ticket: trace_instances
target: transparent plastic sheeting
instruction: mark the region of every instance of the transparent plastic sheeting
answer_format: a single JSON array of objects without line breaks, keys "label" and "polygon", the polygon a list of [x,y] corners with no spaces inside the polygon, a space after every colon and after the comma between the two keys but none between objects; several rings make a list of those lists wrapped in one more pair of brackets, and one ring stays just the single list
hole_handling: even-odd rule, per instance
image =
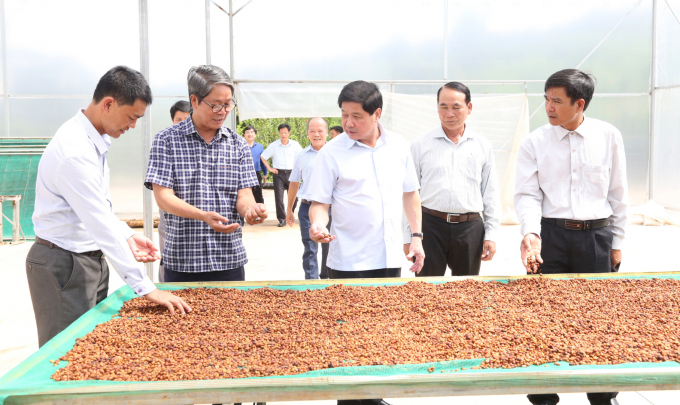
[{"label": "transparent plastic sheeting", "polygon": [[[489,139],[493,145],[497,172],[501,193],[502,213],[502,224],[519,224],[514,208],[513,198],[514,192],[517,154],[521,141],[529,134],[529,123],[528,102],[524,93],[517,95],[489,96],[475,95],[473,99],[473,109],[466,122],[469,127]],[[387,128],[403,136],[408,140],[412,141],[433,129],[441,125],[437,110],[436,95],[410,95],[385,92],[383,96],[384,100],[384,110],[380,122]]]},{"label": "transparent plastic sheeting", "polygon": [[657,14],[657,46],[656,53],[657,81],[656,86],[665,86],[680,85],[680,0],[658,0],[657,5],[658,9]]},{"label": "transparent plastic sheeting", "polygon": [[656,202],[666,207],[674,209],[680,209],[680,94],[680,87],[671,89],[657,89],[655,95],[654,150],[653,173],[653,195]]}]

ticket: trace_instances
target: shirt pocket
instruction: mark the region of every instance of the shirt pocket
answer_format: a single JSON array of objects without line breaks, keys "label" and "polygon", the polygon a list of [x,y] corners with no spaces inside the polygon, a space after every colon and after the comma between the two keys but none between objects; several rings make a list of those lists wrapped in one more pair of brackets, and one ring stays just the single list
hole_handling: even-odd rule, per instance
[{"label": "shirt pocket", "polygon": [[598,165],[586,165],[586,177],[588,181],[587,183],[589,191],[594,197],[603,198],[607,196],[609,181],[609,170],[608,166]]},{"label": "shirt pocket", "polygon": [[233,191],[238,189],[240,173],[240,168],[238,159],[231,154],[220,154],[212,165],[211,170],[212,184],[220,191]]},{"label": "shirt pocket", "polygon": [[481,182],[482,166],[482,161],[478,157],[473,154],[465,158],[463,162],[465,166],[464,171],[467,177],[472,180],[476,182]]}]

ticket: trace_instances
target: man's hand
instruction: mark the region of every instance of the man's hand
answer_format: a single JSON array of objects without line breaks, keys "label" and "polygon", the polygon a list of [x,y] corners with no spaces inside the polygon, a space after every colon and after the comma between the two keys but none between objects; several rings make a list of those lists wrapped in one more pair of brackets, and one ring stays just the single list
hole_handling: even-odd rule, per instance
[{"label": "man's hand", "polygon": [[491,261],[494,256],[496,252],[496,246],[495,242],[487,240],[485,240],[483,244],[483,252],[481,258],[482,261]]},{"label": "man's hand", "polygon": [[268,171],[274,174],[278,174],[278,169],[274,168],[268,168]]},{"label": "man's hand", "polygon": [[425,256],[424,251],[422,245],[422,240],[418,237],[413,237],[411,243],[404,246],[405,250],[407,245],[409,246],[408,252],[406,252],[406,260],[412,261],[412,258],[415,257],[415,263],[411,266],[409,270],[417,275],[420,272],[424,264],[424,260]]},{"label": "man's hand", "polygon": [[[520,247],[522,263],[527,270],[527,274],[535,273],[543,262],[541,255],[541,240],[539,236],[533,233],[528,233],[523,239]],[[527,261],[529,258],[529,264]]]},{"label": "man's hand", "polygon": [[622,250],[612,249],[610,255],[612,267],[613,268],[620,263],[621,263],[622,259]]},{"label": "man's hand", "polygon": [[156,304],[162,305],[168,308],[170,312],[173,317],[175,314],[174,306],[178,308],[181,314],[192,311],[191,307],[187,304],[179,297],[167,291],[156,289],[142,297],[147,300]]},{"label": "man's hand", "polygon": [[158,248],[154,245],[152,241],[142,235],[136,233],[128,239],[126,239],[136,261],[146,263],[155,261],[160,259],[161,255]]},{"label": "man's hand", "polygon": [[291,228],[294,224],[295,220],[294,215],[290,206],[287,210],[286,217],[286,221],[287,223]]},{"label": "man's hand", "polygon": [[316,224],[312,224],[310,228],[310,237],[314,242],[321,243],[328,243],[336,238],[336,236],[330,234],[327,228],[323,226]]},{"label": "man's hand", "polygon": [[246,222],[250,225],[254,225],[258,224],[263,223],[268,216],[265,205],[263,204],[256,204],[246,209],[245,215],[246,214],[244,218]]},{"label": "man's hand", "polygon": [[212,229],[217,232],[226,233],[231,233],[235,231],[240,227],[239,223],[235,223],[226,225],[229,221],[228,219],[215,212],[206,212],[203,216],[203,221],[210,225]]}]

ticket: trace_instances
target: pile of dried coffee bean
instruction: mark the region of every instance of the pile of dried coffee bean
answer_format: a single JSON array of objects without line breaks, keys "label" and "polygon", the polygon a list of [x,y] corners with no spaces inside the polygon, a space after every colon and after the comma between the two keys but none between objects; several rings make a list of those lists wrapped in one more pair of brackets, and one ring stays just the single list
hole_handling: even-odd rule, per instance
[{"label": "pile of dried coffee bean", "polygon": [[414,282],[399,286],[363,287],[336,285],[324,289],[299,291],[262,288],[247,290],[224,288],[201,288],[176,291],[194,310],[190,314],[174,317],[164,308],[138,298],[126,302],[116,318],[99,325],[90,333],[77,341],[73,349],[59,360],[69,362],[52,376],[58,381],[91,379],[126,381],[192,380],[299,374],[314,370],[348,366],[411,364],[461,359],[485,358],[480,368],[510,368],[559,362],[563,365],[680,361],[680,281],[663,279],[554,280],[536,276],[507,283],[466,280],[437,284]]}]

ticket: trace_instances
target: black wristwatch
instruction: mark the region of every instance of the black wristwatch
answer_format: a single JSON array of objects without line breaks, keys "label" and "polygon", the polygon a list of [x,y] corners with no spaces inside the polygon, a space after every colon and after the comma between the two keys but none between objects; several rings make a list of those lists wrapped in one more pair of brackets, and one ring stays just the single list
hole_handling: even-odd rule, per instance
[{"label": "black wristwatch", "polygon": [[412,239],[414,237],[420,237],[422,241],[424,235],[422,234],[424,233],[412,233],[411,235]]}]

